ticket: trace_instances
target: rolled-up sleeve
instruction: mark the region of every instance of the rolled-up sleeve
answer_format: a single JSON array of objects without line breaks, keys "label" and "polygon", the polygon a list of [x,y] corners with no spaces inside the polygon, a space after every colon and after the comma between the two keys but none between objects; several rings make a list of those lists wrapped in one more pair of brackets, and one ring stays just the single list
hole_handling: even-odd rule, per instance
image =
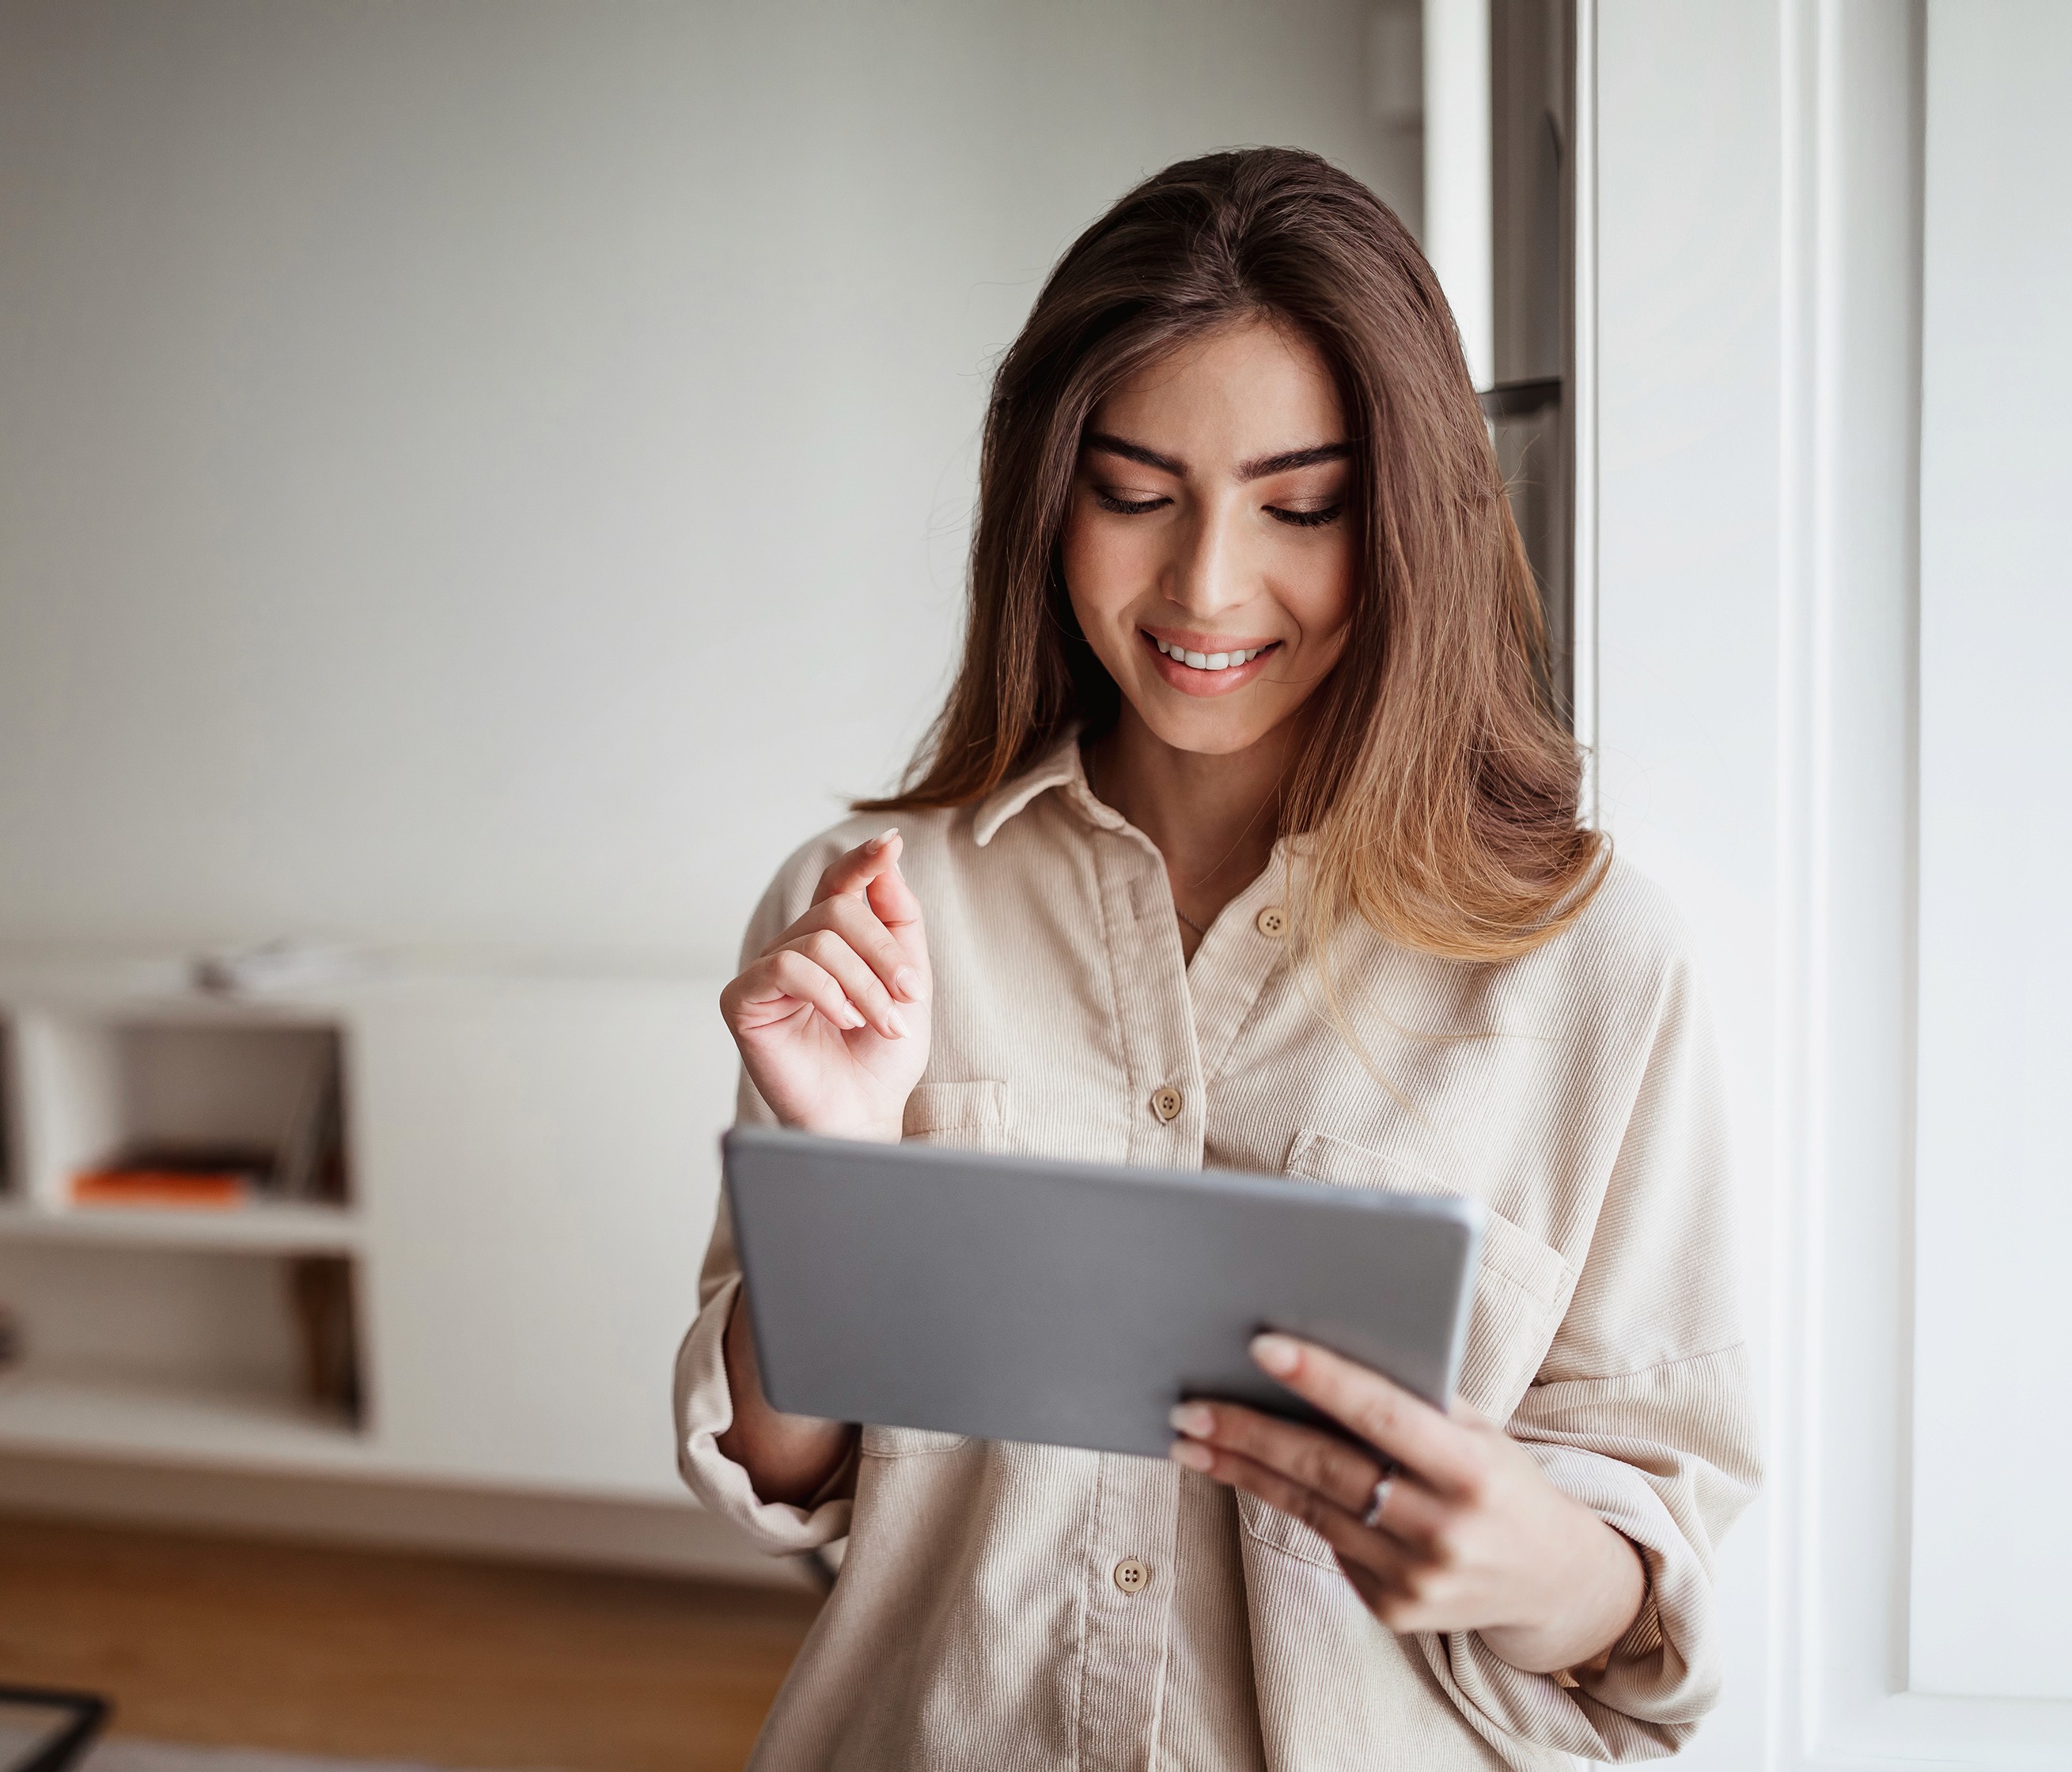
[{"label": "rolled-up sleeve", "polygon": [[1638,1618],[1601,1663],[1560,1677],[1525,1674],[1504,1663],[1473,1632],[1428,1639],[1427,1656],[1477,1729],[1501,1748],[1504,1737],[1604,1762],[1654,1758],[1676,1753],[1719,1696],[1722,1659],[1713,1602],[1713,1556],[1722,1534],[1755,1493],[1761,1474],[1746,1353],[1737,1336],[1725,1132],[1708,1016],[1680,963],[1664,979],[1647,1059],[1577,1285],[1538,1375],[1507,1425],[1557,1486],[1634,1544],[1646,1567],[1647,1590]]},{"label": "rolled-up sleeve", "polygon": [[677,1354],[675,1388],[679,1466],[685,1481],[705,1504],[740,1527],[762,1548],[775,1556],[808,1551],[847,1536],[852,1503],[846,1492],[850,1472],[847,1463],[813,1505],[804,1507],[764,1500],[756,1494],[746,1470],[721,1452],[717,1442],[732,1425],[734,1409],[722,1351],[725,1330],[740,1290],[741,1278],[726,1214],[722,1206],[701,1280],[701,1309]]},{"label": "rolled-up sleeve", "polygon": [[[854,1452],[810,1505],[766,1501],[756,1494],[746,1469],[721,1452],[717,1442],[733,1425],[734,1409],[724,1356],[724,1336],[741,1289],[742,1276],[727,1207],[722,1198],[700,1277],[698,1314],[677,1353],[674,1389],[678,1462],[684,1479],[704,1504],[742,1528],[757,1544],[773,1555],[797,1554],[845,1537],[850,1521]],[[802,850],[780,871],[753,916],[742,945],[744,965],[795,919],[825,857],[823,841]],[[738,1086],[736,1124],[771,1124],[775,1119],[744,1073]]]}]

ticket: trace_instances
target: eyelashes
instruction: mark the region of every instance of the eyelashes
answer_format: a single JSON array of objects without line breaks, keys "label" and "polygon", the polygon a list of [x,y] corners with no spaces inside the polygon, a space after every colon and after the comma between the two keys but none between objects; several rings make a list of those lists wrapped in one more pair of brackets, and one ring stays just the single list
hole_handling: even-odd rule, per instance
[{"label": "eyelashes", "polygon": [[1104,489],[1096,488],[1094,493],[1096,502],[1104,511],[1120,515],[1141,515],[1168,505],[1173,501],[1162,496],[1141,500],[1130,500],[1120,498]]},{"label": "eyelashes", "polygon": [[[1320,528],[1336,522],[1344,512],[1342,502],[1314,510],[1301,511],[1267,506],[1268,515],[1285,525],[1301,528]],[[1141,516],[1167,507],[1174,502],[1170,497],[1160,496],[1134,500],[1120,497],[1104,489],[1096,487],[1092,493],[1097,506],[1105,512],[1122,516]]]}]

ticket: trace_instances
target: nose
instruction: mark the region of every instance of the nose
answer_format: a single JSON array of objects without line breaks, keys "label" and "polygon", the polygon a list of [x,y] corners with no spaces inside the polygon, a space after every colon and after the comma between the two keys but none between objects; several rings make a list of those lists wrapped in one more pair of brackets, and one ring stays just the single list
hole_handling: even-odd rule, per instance
[{"label": "nose", "polygon": [[1171,603],[1194,615],[1208,618],[1246,600],[1244,552],[1235,508],[1223,501],[1203,501],[1182,532],[1180,547],[1170,566],[1166,592]]}]

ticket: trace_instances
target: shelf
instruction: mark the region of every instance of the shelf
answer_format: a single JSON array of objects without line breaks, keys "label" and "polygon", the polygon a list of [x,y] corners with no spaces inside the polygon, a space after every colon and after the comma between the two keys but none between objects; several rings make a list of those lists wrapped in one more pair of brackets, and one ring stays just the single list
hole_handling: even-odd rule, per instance
[{"label": "shelf", "polygon": [[354,1211],[336,1205],[264,1201],[230,1208],[158,1208],[121,1206],[50,1208],[17,1201],[0,1203],[0,1243],[54,1242],[134,1247],[166,1247],[208,1250],[345,1254],[356,1251],[363,1240],[363,1227]]},{"label": "shelf", "polygon": [[[31,989],[0,951],[0,1081],[12,1161],[0,1194],[0,1303],[19,1326],[20,1365],[0,1379],[0,1488],[23,1471],[56,1486],[73,1462],[144,1494],[154,1470],[191,1468],[198,1483],[265,1475],[283,1494],[313,1478],[648,1500],[679,1499],[667,1402],[656,1409],[643,1372],[681,1339],[689,1313],[685,1261],[708,1235],[717,1191],[716,1136],[731,1116],[739,1061],[711,1008],[716,980],[479,972],[394,980],[296,1004],[183,1004],[138,976],[85,988],[56,960]],[[138,1145],[286,1145],[316,1060],[336,1066],[340,1129],[324,1137],[343,1157],[306,1187],[264,1190],[228,1208],[75,1204],[72,1182]],[[306,1404],[318,1397],[361,1400],[327,1416]]]},{"label": "shelf", "polygon": [[205,1463],[326,1470],[356,1469],[371,1462],[365,1439],[343,1420],[273,1393],[171,1386],[163,1382],[45,1373],[31,1370],[0,1376],[0,1452],[35,1452],[167,1459]]}]

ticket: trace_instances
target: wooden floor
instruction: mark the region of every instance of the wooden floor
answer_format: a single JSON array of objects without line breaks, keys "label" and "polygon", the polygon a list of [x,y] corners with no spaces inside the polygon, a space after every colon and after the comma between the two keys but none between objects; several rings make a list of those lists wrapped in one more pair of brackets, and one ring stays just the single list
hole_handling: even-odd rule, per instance
[{"label": "wooden floor", "polygon": [[667,1579],[76,1525],[0,1515],[0,1680],[88,1688],[114,1698],[117,1733],[180,1742],[272,1748],[344,1758],[408,1759],[458,1767],[553,1768],[574,1772],[726,1772],[739,1767],[815,1610],[809,1597]]}]

